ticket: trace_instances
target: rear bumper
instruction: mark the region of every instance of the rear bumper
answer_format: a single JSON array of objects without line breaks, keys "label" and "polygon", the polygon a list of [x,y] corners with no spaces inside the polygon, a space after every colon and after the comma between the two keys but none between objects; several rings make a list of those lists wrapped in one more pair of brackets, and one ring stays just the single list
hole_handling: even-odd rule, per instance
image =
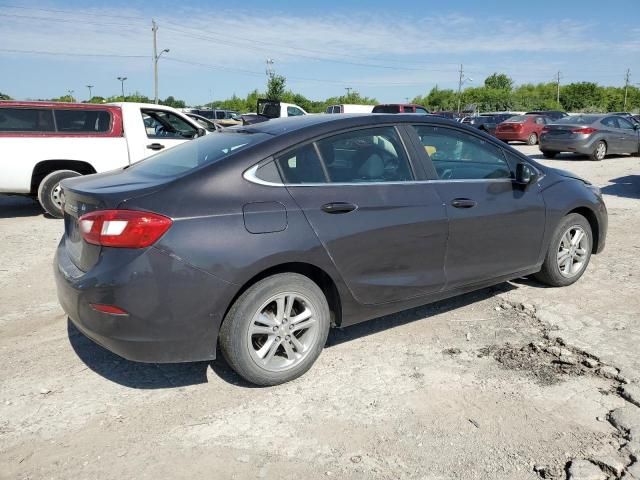
[{"label": "rear bumper", "polygon": [[499,139],[506,142],[509,141],[520,141],[525,142],[528,138],[528,134],[517,132],[494,131],[494,135]]},{"label": "rear bumper", "polygon": [[[156,248],[146,249],[125,264],[118,264],[116,249],[103,249],[99,262],[88,272],[79,271],[68,257],[63,239],[58,247],[54,262],[54,272],[59,302],[75,326],[86,336],[112,352],[132,361],[163,363],[209,360],[215,358],[218,330],[234,289],[232,285],[214,276],[194,268]],[[91,303],[115,305],[127,311],[129,315],[112,315],[96,311],[91,307]]]},{"label": "rear bumper", "polygon": [[540,136],[539,145],[540,150],[559,152],[570,152],[582,154],[591,154],[593,151],[595,140],[593,139],[564,139],[550,136],[545,134]]}]

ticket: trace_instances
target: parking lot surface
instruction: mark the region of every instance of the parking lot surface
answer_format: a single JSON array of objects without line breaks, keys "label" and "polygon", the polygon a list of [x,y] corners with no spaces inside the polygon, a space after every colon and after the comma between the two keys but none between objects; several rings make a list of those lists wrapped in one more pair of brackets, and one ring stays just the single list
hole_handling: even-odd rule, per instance
[{"label": "parking lot surface", "polygon": [[[541,163],[572,171],[602,187],[609,211],[609,235],[604,253],[594,256],[582,280],[569,287],[553,290],[526,278],[330,333],[328,345],[314,367],[299,380],[273,388],[252,388],[238,378],[223,361],[178,365],[137,364],[121,359],[91,342],[71,327],[57,302],[52,273],[52,255],[63,229],[62,221],[45,218],[36,203],[14,197],[0,197],[0,305],[0,478],[102,478],[279,478],[446,479],[619,478],[637,471],[638,439],[627,446],[630,431],[640,425],[640,354],[640,243],[640,157],[618,156],[599,162],[564,155]],[[578,477],[578,470],[601,472],[602,477]],[[519,147],[538,159],[537,147]]]}]

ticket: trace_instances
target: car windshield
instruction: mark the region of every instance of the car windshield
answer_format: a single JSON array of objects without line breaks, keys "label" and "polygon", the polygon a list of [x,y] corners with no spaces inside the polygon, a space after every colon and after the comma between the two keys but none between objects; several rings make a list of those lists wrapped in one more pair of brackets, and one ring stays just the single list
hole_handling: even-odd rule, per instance
[{"label": "car windshield", "polygon": [[559,124],[573,124],[586,125],[591,124],[600,119],[602,116],[594,115],[574,115],[565,117],[564,117],[555,121],[554,123]]},{"label": "car windshield", "polygon": [[180,176],[196,168],[217,162],[235,153],[262,142],[272,136],[264,133],[240,132],[215,132],[197,140],[188,141],[171,149],[157,154],[132,166],[132,170],[142,174],[159,177],[169,177]]}]

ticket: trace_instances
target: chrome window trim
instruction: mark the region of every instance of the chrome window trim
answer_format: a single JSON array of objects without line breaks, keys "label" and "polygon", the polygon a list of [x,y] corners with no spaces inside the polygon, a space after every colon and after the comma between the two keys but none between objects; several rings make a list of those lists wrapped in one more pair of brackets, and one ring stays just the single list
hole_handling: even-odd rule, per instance
[{"label": "chrome window trim", "polygon": [[369,186],[392,185],[406,185],[423,184],[446,183],[500,183],[513,182],[513,178],[483,179],[442,179],[420,180],[385,182],[339,182],[309,183],[293,184],[270,182],[261,179],[256,176],[257,170],[265,164],[258,163],[244,171],[243,178],[252,183],[264,186],[277,187],[292,187],[347,186]]}]

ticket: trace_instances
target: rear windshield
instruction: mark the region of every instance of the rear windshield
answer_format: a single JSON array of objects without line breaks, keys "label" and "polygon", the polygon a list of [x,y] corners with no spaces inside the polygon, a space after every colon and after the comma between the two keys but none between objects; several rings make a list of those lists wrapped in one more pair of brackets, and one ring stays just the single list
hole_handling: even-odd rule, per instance
[{"label": "rear windshield", "polygon": [[527,116],[523,115],[515,115],[517,116],[513,116],[507,119],[506,122],[511,123],[519,123],[526,122],[528,118]]},{"label": "rear windshield", "polygon": [[372,113],[399,113],[400,111],[400,107],[396,105],[379,105],[374,107]]},{"label": "rear windshield", "polygon": [[217,162],[235,153],[262,142],[273,136],[263,133],[227,132],[215,132],[197,140],[192,140],[155,155],[132,166],[139,173],[160,177],[170,177],[179,176],[201,166]]},{"label": "rear windshield", "polygon": [[555,120],[554,123],[559,124],[573,124],[586,125],[591,124],[603,117],[596,115],[574,115],[572,116],[568,116]]}]

